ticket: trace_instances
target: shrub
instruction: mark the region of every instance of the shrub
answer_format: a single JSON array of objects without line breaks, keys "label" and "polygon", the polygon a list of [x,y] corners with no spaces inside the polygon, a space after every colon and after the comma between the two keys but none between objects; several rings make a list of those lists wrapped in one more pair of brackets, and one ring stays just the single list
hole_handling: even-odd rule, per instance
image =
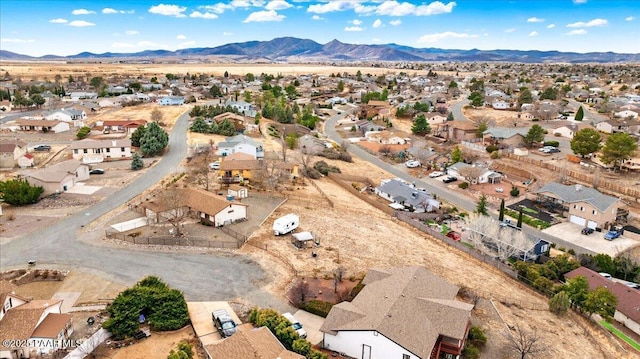
[{"label": "shrub", "polygon": [[43,187],[31,186],[26,179],[12,179],[0,183],[0,193],[2,193],[4,202],[12,205],[19,206],[36,203],[41,195],[44,191]]},{"label": "shrub", "polygon": [[549,310],[553,313],[557,315],[562,315],[566,314],[571,303],[569,297],[565,291],[562,291],[555,294],[549,301]]},{"label": "shrub", "polygon": [[488,153],[491,153],[498,150],[499,149],[498,146],[494,145],[489,145],[485,148]]},{"label": "shrub", "polygon": [[490,153],[490,158],[493,159],[497,159],[501,156],[500,155],[499,151],[494,151]]},{"label": "shrub", "polygon": [[543,146],[549,146],[558,147],[559,145],[559,141],[547,141],[543,143]]},{"label": "shrub", "polygon": [[470,343],[474,346],[478,348],[482,348],[486,344],[487,340],[486,336],[484,332],[481,327],[477,326],[472,326],[470,329],[468,336]]},{"label": "shrub", "polygon": [[467,189],[469,187],[469,183],[467,182],[463,182],[459,184],[458,183],[458,187],[462,189]]},{"label": "shrub", "polygon": [[326,317],[334,304],[328,302],[317,300],[311,300],[305,303],[304,303],[302,307],[300,308],[309,312],[326,318]]},{"label": "shrub", "polygon": [[85,126],[78,130],[76,136],[78,139],[82,139],[86,137],[91,131],[91,130],[89,127]]},{"label": "shrub", "polygon": [[511,190],[510,191],[510,195],[513,197],[515,197],[519,196],[520,192],[518,187],[513,186]]},{"label": "shrub", "polygon": [[462,353],[463,358],[468,359],[476,359],[480,357],[480,351],[478,348],[471,344],[467,344],[463,350]]},{"label": "shrub", "polygon": [[314,164],[313,168],[319,172],[326,176],[329,172],[340,173],[341,173],[340,169],[338,167],[329,165],[325,162],[323,161],[319,161]]}]

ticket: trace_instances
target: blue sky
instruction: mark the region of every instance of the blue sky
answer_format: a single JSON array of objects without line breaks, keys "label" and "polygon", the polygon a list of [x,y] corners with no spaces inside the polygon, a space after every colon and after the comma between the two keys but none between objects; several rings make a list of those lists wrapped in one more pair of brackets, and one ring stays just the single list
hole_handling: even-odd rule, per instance
[{"label": "blue sky", "polygon": [[0,49],[35,56],[48,54],[73,55],[83,51],[96,52],[134,52],[151,49],[173,50],[192,47],[213,47],[228,43],[270,39],[287,36],[310,39],[323,44],[334,39],[347,43],[368,44],[394,43],[423,48],[549,50],[581,52],[604,51],[640,53],[640,0],[523,0],[391,1],[299,1],[287,0],[181,1],[165,0],[157,1],[135,0],[131,1],[1,0],[0,5]]}]

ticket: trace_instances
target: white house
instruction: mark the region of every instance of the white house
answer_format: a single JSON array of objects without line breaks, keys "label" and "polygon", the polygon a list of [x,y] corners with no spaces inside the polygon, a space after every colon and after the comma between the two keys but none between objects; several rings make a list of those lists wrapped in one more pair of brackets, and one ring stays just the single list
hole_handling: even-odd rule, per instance
[{"label": "white house", "polygon": [[227,156],[234,153],[243,153],[248,154],[252,156],[257,159],[264,158],[264,149],[262,143],[256,141],[250,137],[243,135],[235,135],[237,136],[227,137],[224,142],[220,142],[218,145],[217,155],[223,156]]},{"label": "white house", "polygon": [[24,119],[16,120],[16,125],[19,126],[20,131],[34,131],[45,132],[58,133],[65,132],[70,130],[70,122],[67,122],[55,120],[40,120]]},{"label": "white house", "polygon": [[93,92],[89,92],[79,91],[77,92],[72,92],[68,95],[72,101],[76,101],[86,99],[97,99],[98,97],[98,93]]},{"label": "white house", "polygon": [[123,139],[111,140],[98,140],[86,139],[72,142],[68,149],[72,150],[73,159],[81,160],[85,163],[95,163],[102,162],[106,160],[128,159],[131,158],[131,141],[128,137]]},{"label": "white house", "polygon": [[228,100],[230,101],[226,101],[225,105],[231,107],[235,109],[241,114],[248,117],[255,118],[257,112],[254,105],[250,103],[243,101],[234,101]]},{"label": "white house", "polygon": [[[502,178],[501,174],[480,166],[470,165],[463,162],[459,162],[453,165],[452,165],[447,168],[447,174],[456,177],[461,178],[473,184],[492,183],[500,183]],[[469,169],[476,168],[477,170],[473,171]]]},{"label": "white house", "polygon": [[510,104],[508,102],[497,100],[499,101],[495,101],[492,103],[492,107],[497,110],[504,110],[510,108]]},{"label": "white house", "polygon": [[120,106],[121,104],[121,102],[119,98],[104,98],[99,101],[98,100],[98,104],[101,108],[108,107],[113,107]]},{"label": "white house", "polygon": [[434,199],[431,194],[423,190],[419,190],[413,186],[403,181],[396,179],[389,180],[382,180],[381,185],[375,188],[375,193],[381,197],[395,204],[397,204],[399,209],[405,209],[419,213],[428,212],[432,212],[440,207],[440,202]]},{"label": "white house", "polygon": [[552,131],[555,136],[559,136],[567,138],[572,139],[576,132],[579,130],[577,125],[573,124],[569,124],[569,125],[562,126],[557,128]]},{"label": "white house", "polygon": [[33,167],[34,165],[34,156],[28,153],[18,158],[18,165],[20,168],[24,168]]},{"label": "white house", "polygon": [[19,158],[26,154],[27,150],[27,143],[20,140],[2,140],[0,143],[0,168],[13,168],[16,164]]},{"label": "white house", "polygon": [[43,115],[46,120],[55,120],[67,122],[72,123],[74,127],[84,127],[84,121],[87,116],[86,112],[83,110],[79,110],[72,108],[67,109],[55,110],[47,112]]},{"label": "white house", "polygon": [[71,189],[77,182],[81,182],[89,179],[89,166],[76,160],[69,160],[41,169],[31,171],[24,174],[27,181],[33,186],[41,186],[44,190],[44,196],[56,193],[60,193]]},{"label": "white house", "polygon": [[183,105],[185,100],[185,98],[181,96],[166,96],[157,100],[157,104],[165,106],[166,105]]},{"label": "white house", "polygon": [[623,118],[627,118],[632,117],[630,118],[637,119],[638,117],[638,113],[634,111],[629,110],[625,110],[623,111],[622,111],[614,113],[614,117]]},{"label": "white house", "polygon": [[387,269],[370,269],[362,282],[365,286],[351,302],[343,302],[333,306],[320,329],[323,334],[323,345],[324,349],[342,353],[354,358],[381,359],[395,358],[402,359],[420,359],[437,358],[456,358],[461,354],[470,326],[471,311],[474,305],[455,300],[460,288],[434,275],[421,266]]},{"label": "white house", "polygon": [[385,130],[383,131],[366,131],[365,136],[368,142],[372,142],[389,145],[401,145],[407,143],[408,139],[408,135],[404,133],[400,132],[394,132]]}]

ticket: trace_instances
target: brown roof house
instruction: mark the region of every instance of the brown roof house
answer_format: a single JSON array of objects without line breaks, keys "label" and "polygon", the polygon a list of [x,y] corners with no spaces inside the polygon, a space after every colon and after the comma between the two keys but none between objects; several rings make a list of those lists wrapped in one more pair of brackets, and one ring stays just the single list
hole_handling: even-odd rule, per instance
[{"label": "brown roof house", "polygon": [[640,290],[631,288],[623,284],[608,279],[596,272],[584,267],[580,267],[566,274],[565,278],[570,279],[579,276],[585,277],[589,285],[589,290],[594,290],[600,287],[604,287],[608,289],[617,297],[618,301],[614,315],[614,319],[640,336]]},{"label": "brown roof house", "polygon": [[43,195],[48,195],[67,191],[73,187],[77,182],[81,182],[89,179],[89,166],[77,160],[69,160],[41,169],[31,171],[24,175],[27,181],[33,186],[39,186],[43,187],[44,191]]},{"label": "brown roof house", "polygon": [[30,357],[31,351],[40,354],[48,354],[58,349],[59,340],[67,339],[73,332],[71,315],[61,313],[62,300],[32,300],[17,295],[12,292],[14,288],[4,280],[0,284],[0,301],[3,305],[0,317],[0,338],[7,339],[14,339],[18,341],[26,341],[30,339],[27,346],[15,346],[3,341],[0,345],[0,358],[17,358]]},{"label": "brown roof house", "polygon": [[342,302],[332,308],[320,330],[323,334],[323,345],[325,349],[343,353],[355,358],[439,358],[443,355],[450,354],[454,357],[460,355],[469,330],[472,305],[455,299],[460,288],[436,276],[421,266],[387,269],[370,269],[363,281],[364,287],[352,302]]},{"label": "brown roof house", "polygon": [[283,346],[267,327],[261,327],[253,330],[242,330],[233,335],[215,344],[206,345],[205,349],[210,359],[303,359],[306,357],[287,350]]},{"label": "brown roof house", "polygon": [[478,127],[474,124],[468,121],[453,120],[455,121],[449,121],[444,124],[445,127],[444,132],[447,136],[447,139],[457,142],[463,141],[470,140],[477,138],[476,134]]},{"label": "brown roof house", "polygon": [[12,168],[16,165],[19,158],[26,154],[27,149],[27,145],[25,142],[18,140],[2,140],[0,143],[0,168]]}]

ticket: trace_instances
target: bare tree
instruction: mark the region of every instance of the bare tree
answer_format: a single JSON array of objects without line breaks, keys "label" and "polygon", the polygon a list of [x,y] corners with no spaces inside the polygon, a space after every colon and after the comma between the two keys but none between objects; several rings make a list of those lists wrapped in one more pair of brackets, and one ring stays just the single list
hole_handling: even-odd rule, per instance
[{"label": "bare tree", "polygon": [[173,235],[177,237],[182,235],[182,230],[183,223],[188,214],[188,209],[185,204],[183,191],[176,186],[178,185],[171,185],[161,192],[160,202],[161,200],[161,206],[164,210],[162,215],[173,227]]},{"label": "bare tree", "polygon": [[308,283],[303,278],[299,278],[292,287],[289,292],[290,298],[289,298],[294,305],[298,306],[306,302],[307,299],[311,294]]},{"label": "bare tree", "polygon": [[547,352],[547,346],[543,343],[542,339],[535,328],[531,331],[521,327],[518,323],[514,326],[511,326],[509,330],[505,330],[503,335],[507,342],[507,348],[516,354],[520,359],[524,359]]},{"label": "bare tree", "polygon": [[539,118],[544,121],[548,121],[556,117],[558,113],[558,109],[554,104],[548,103],[541,103],[535,107],[534,111],[533,111],[535,115]]},{"label": "bare tree", "polygon": [[529,239],[525,233],[509,228],[504,228],[500,226],[498,221],[488,216],[472,215],[467,218],[465,225],[469,232],[468,241],[476,247],[486,254],[496,255],[502,260],[506,260],[514,256],[523,254],[533,247],[533,241]]},{"label": "bare tree", "polygon": [[209,167],[206,161],[201,161],[203,162],[198,163],[196,167],[191,170],[190,174],[194,179],[195,183],[202,187],[204,189],[208,191],[212,184]]},{"label": "bare tree", "polygon": [[464,176],[466,181],[473,184],[479,182],[479,178],[485,171],[486,170],[482,167],[476,166],[467,166],[469,167],[464,167],[460,169],[459,173],[463,176]]},{"label": "bare tree", "polygon": [[284,168],[285,164],[276,158],[265,158],[261,161],[261,168],[256,172],[256,176],[254,178],[257,183],[259,183],[273,193],[273,192],[277,190],[280,183],[284,182],[287,178],[288,174]]},{"label": "bare tree", "polygon": [[163,113],[158,108],[154,108],[154,109],[151,113],[151,120],[158,123],[159,124],[161,124],[163,119]]},{"label": "bare tree", "polygon": [[318,150],[312,146],[308,148],[299,148],[299,154],[300,152],[299,158],[301,165],[302,163],[303,170],[306,174],[309,171],[312,166],[311,164],[313,160],[314,157],[318,154]]}]

